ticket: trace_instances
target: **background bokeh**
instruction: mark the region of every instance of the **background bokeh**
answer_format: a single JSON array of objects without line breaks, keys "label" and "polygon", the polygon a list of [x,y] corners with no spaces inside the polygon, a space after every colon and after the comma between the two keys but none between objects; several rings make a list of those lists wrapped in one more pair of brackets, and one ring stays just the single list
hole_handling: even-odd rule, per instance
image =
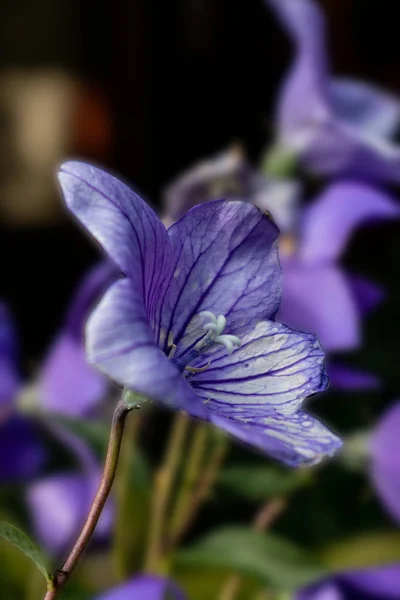
[{"label": "background bokeh", "polygon": [[[151,0],[125,0],[91,3],[38,0],[3,0],[0,6],[0,296],[11,310],[18,330],[18,365],[26,382],[32,381],[63,319],[80,278],[101,254],[64,208],[55,176],[59,163],[69,157],[85,159],[118,173],[161,210],[164,186],[197,160],[214,154],[234,142],[241,142],[250,161],[257,162],[274,133],[273,113],[278,89],[292,53],[292,46],[273,15],[260,0],[236,3],[225,0],[184,0],[162,3]],[[313,406],[317,414],[349,441],[349,452],[312,472],[304,486],[300,486],[273,530],[301,547],[325,557],[332,568],[368,567],[381,561],[400,564],[400,537],[397,524],[371,483],[362,441],[400,394],[398,351],[400,336],[400,223],[393,220],[367,223],[352,236],[342,260],[347,269],[369,278],[385,291],[384,300],[363,321],[364,343],[346,357],[349,363],[375,375],[381,381],[377,389],[330,391]],[[329,24],[328,45],[334,72],[369,80],[400,96],[400,46],[398,42],[396,2],[358,0],[320,0]],[[246,492],[254,467],[264,467],[267,459],[233,443],[226,464],[244,469],[230,480],[228,472],[215,487],[185,539],[187,545],[219,526],[249,524],[264,499],[282,495],[279,488]],[[188,558],[187,567],[173,574],[194,600],[216,597],[215,591],[234,569],[208,570],[207,565],[193,566]],[[159,462],[173,416],[160,410],[146,416],[138,439],[149,471]],[[0,514],[34,532],[25,501],[24,481],[0,483]],[[108,552],[105,540],[87,564],[80,598],[88,599],[115,583],[114,575],[99,576]],[[1,598],[12,600],[24,597],[19,578],[2,569],[0,561]],[[50,438],[52,458],[43,474],[66,470],[70,459],[62,445]],[[41,600],[40,586],[26,595],[27,600]],[[386,189],[400,201],[400,189],[390,182]],[[85,434],[100,456],[104,446]],[[399,442],[397,484],[400,491],[400,446]],[[0,541],[0,556],[7,555],[6,544]],[[240,599],[256,598],[245,590]],[[310,181],[310,190],[318,187],[320,182]],[[141,568],[137,558],[131,573]],[[106,422],[108,409],[100,413]],[[131,520],[139,517],[132,508]]]}]

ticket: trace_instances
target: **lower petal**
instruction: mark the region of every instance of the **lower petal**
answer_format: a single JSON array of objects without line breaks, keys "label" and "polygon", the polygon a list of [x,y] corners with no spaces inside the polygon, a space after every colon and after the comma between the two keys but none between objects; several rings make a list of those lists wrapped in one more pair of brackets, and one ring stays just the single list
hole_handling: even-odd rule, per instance
[{"label": "lower petal", "polygon": [[331,456],[342,444],[339,438],[320,422],[304,412],[300,411],[290,417],[276,413],[263,417],[253,417],[248,419],[232,418],[226,418],[215,415],[211,415],[211,422],[220,427],[241,441],[250,446],[255,447],[273,458],[291,466],[308,465],[318,464],[324,457]]}]

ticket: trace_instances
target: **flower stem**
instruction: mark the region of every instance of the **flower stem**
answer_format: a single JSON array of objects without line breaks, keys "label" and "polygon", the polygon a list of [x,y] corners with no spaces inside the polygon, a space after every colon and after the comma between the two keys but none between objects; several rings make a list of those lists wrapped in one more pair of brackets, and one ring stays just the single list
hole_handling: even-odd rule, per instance
[{"label": "flower stem", "polygon": [[[281,497],[277,497],[263,505],[255,517],[253,523],[253,529],[257,531],[264,531],[268,529],[281,514],[285,509],[287,505],[287,500]],[[242,581],[240,576],[235,574],[230,577],[222,589],[218,597],[218,600],[235,600],[240,590]]]},{"label": "flower stem", "polygon": [[194,434],[192,443],[185,467],[185,472],[183,478],[183,484],[177,499],[171,521],[169,545],[173,547],[180,535],[182,528],[185,527],[187,515],[190,510],[190,506],[192,495],[199,478],[206,449],[209,430],[208,426],[202,423],[195,425],[196,429]]},{"label": "flower stem", "polygon": [[86,548],[91,538],[110,492],[116,473],[126,417],[132,408],[128,406],[121,399],[117,404],[114,412],[105,464],[103,474],[99,488],[90,510],[85,524],[73,548],[61,569],[54,574],[51,587],[45,596],[44,600],[55,600],[76,567],[82,554]]},{"label": "flower stem", "polygon": [[148,572],[158,572],[160,560],[162,557],[162,550],[165,520],[172,488],[183,452],[183,448],[189,424],[189,417],[184,413],[178,413],[175,419],[169,438],[164,460],[162,465],[155,477],[151,515],[145,570]]},{"label": "flower stem", "polygon": [[229,445],[226,436],[219,437],[210,457],[208,464],[200,478],[188,504],[180,522],[180,527],[175,531],[175,535],[172,542],[176,545],[190,528],[196,517],[200,508],[209,495],[215,483],[221,466],[226,456]]}]

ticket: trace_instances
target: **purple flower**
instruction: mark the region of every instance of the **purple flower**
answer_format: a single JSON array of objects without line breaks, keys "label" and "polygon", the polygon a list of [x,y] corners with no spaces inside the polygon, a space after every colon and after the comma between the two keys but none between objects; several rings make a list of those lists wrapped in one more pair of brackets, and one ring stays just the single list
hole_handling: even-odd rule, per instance
[{"label": "purple flower", "polygon": [[397,600],[400,596],[400,565],[390,565],[377,567],[350,572],[341,573],[335,576],[313,585],[297,593],[295,599],[301,600]]},{"label": "purple flower", "polygon": [[278,99],[277,118],[277,146],[281,151],[295,154],[305,168],[326,175],[350,175],[375,180],[400,181],[400,147],[392,140],[400,121],[400,103],[398,99],[370,84],[348,78],[331,78],[325,44],[325,25],[323,16],[317,4],[310,0],[265,0],[275,13],[295,45],[295,55]]},{"label": "purple flower", "polygon": [[378,494],[389,513],[398,521],[400,521],[400,442],[399,438],[400,424],[400,402],[397,402],[386,411],[374,429],[369,446],[371,477]]},{"label": "purple flower", "polygon": [[[240,164],[238,154],[226,153],[195,166],[170,185],[165,196],[167,223],[172,221],[194,205],[212,199],[213,191],[218,188],[220,194],[229,197],[236,181],[236,197],[247,199],[262,209],[270,211],[283,231],[279,251],[284,274],[282,303],[278,319],[288,325],[304,331],[315,332],[325,351],[350,351],[361,345],[361,318],[378,304],[383,294],[377,287],[359,276],[347,274],[341,267],[339,261],[349,240],[356,229],[366,223],[400,216],[400,207],[391,197],[367,185],[349,180],[344,180],[331,185],[306,208],[301,208],[299,204],[299,190],[295,182],[269,180],[244,166],[242,158]],[[344,389],[355,389],[377,387],[379,383],[376,378],[368,374],[336,364],[328,367],[333,386]],[[228,181],[229,185],[224,189],[222,185]]]},{"label": "purple flower", "polygon": [[312,463],[333,452],[341,445],[339,439],[301,408],[303,400],[310,395],[325,389],[327,381],[323,366],[323,353],[314,335],[296,332],[274,321],[280,303],[281,277],[277,247],[277,227],[251,203],[236,201],[216,201],[195,207],[167,231],[156,215],[140,197],[115,178],[93,167],[80,163],[67,163],[61,168],[60,179],[68,207],[100,243],[125,276],[110,288],[87,322],[87,350],[89,361],[114,380],[137,394],[210,421],[244,441],[289,464]]},{"label": "purple flower", "polygon": [[157,576],[143,575],[135,578],[95,598],[98,600],[185,600],[185,596],[175,583],[163,578]]}]

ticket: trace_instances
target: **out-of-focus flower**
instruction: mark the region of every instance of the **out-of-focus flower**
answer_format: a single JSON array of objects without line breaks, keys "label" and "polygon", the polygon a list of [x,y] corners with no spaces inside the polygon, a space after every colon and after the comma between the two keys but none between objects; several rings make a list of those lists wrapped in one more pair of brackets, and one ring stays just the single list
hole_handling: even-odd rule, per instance
[{"label": "out-of-focus flower", "polygon": [[400,596],[400,565],[390,565],[377,567],[349,572],[344,572],[309,587],[297,593],[294,600],[397,600]]},{"label": "out-of-focus flower", "polygon": [[114,265],[104,263],[91,272],[76,295],[64,325],[56,338],[39,377],[39,384],[23,390],[23,382],[18,372],[17,359],[17,337],[11,317],[4,305],[0,311],[0,395],[1,401],[0,424],[0,444],[3,451],[0,456],[0,480],[25,480],[40,471],[46,458],[46,450],[42,442],[38,424],[19,412],[19,402],[35,402],[38,409],[72,415],[81,415],[85,413],[104,397],[108,388],[108,384],[104,377],[86,363],[83,347],[83,330],[86,316],[108,284],[116,278]]},{"label": "out-of-focus flower", "polygon": [[[339,261],[351,236],[357,228],[368,222],[399,217],[400,207],[391,197],[365,184],[349,180],[344,180],[331,185],[307,207],[301,207],[299,201],[299,188],[294,181],[270,180],[244,166],[243,157],[239,168],[239,155],[230,152],[203,162],[189,170],[170,185],[165,196],[166,219],[169,223],[196,204],[212,199],[216,186],[220,195],[229,198],[235,187],[237,197],[248,200],[263,210],[269,210],[274,217],[278,215],[277,224],[283,225],[279,253],[284,275],[282,302],[278,320],[301,330],[315,333],[326,351],[345,351],[357,348],[361,342],[361,318],[379,303],[383,294],[376,286],[356,275],[348,275],[340,266]],[[328,368],[334,387],[350,389],[375,387],[378,383],[375,377],[335,363]],[[224,189],[223,184],[229,180],[231,184]],[[224,176],[221,180],[221,170]]]},{"label": "out-of-focus flower", "polygon": [[323,366],[323,353],[314,335],[293,331],[273,320],[279,307],[281,288],[281,273],[276,242],[278,231],[272,221],[250,203],[237,201],[219,201],[203,204],[190,211],[167,231],[156,215],[140,197],[112,176],[83,163],[67,163],[61,168],[60,179],[68,207],[100,243],[125,276],[110,288],[88,321],[87,332],[87,350],[89,361],[114,380],[146,398],[166,404],[212,422],[240,439],[289,464],[316,462],[340,446],[339,439],[301,409],[303,399],[325,389],[327,381]]},{"label": "out-of-focus flower", "polygon": [[400,521],[400,439],[399,435],[400,427],[400,402],[397,402],[386,411],[375,427],[369,443],[369,453],[371,473],[372,480],[382,502],[392,516],[398,521]]},{"label": "out-of-focus flower", "polygon": [[185,600],[185,596],[181,589],[173,582],[157,576],[150,576],[142,575],[131,580],[98,596],[95,600]]},{"label": "out-of-focus flower", "polygon": [[295,47],[295,55],[281,91],[277,107],[277,151],[281,154],[294,154],[303,166],[313,172],[325,175],[337,175],[356,176],[368,180],[400,182],[400,147],[392,140],[400,121],[400,100],[370,84],[348,78],[337,79],[330,76],[325,42],[325,25],[323,16],[317,4],[312,0],[265,0],[266,4],[272,8],[291,38]]}]

